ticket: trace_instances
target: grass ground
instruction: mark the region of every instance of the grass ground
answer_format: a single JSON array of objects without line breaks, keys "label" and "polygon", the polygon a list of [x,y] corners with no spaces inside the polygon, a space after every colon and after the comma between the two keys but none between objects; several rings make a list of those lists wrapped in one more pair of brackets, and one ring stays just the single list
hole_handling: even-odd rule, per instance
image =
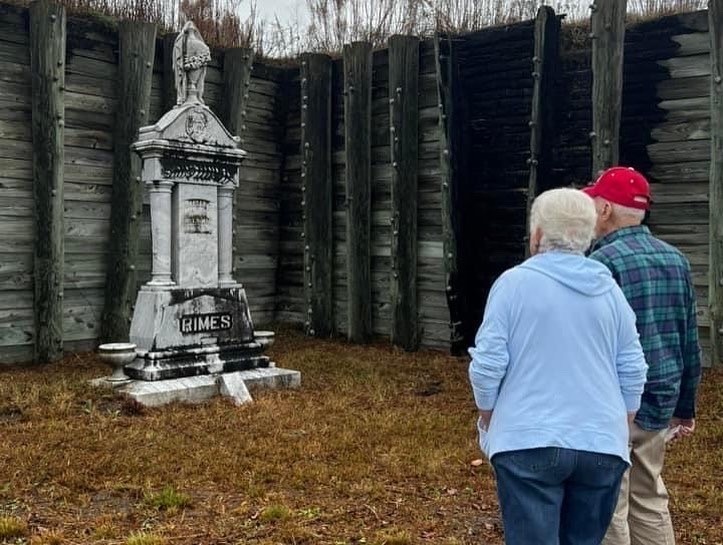
[{"label": "grass ground", "polygon": [[[151,411],[87,385],[86,381],[107,371],[91,354],[67,357],[63,362],[42,368],[10,369],[0,372],[0,543],[45,545],[78,544],[156,545],[239,544],[335,545],[502,544],[493,478],[487,463],[475,468],[470,462],[479,457],[475,441],[475,411],[466,377],[466,361],[435,352],[403,353],[381,344],[363,348],[338,341],[312,341],[285,329],[271,352],[279,365],[302,371],[301,390],[258,393],[254,404],[237,408],[221,398],[198,406],[177,405]],[[700,404],[699,431],[692,440],[671,446],[666,472],[680,544],[723,545],[723,372],[707,372]]]}]

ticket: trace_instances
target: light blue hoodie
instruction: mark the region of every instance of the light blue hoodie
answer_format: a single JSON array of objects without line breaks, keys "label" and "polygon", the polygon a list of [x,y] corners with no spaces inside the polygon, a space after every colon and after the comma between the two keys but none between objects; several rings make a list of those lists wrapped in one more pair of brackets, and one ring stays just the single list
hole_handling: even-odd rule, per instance
[{"label": "light blue hoodie", "polygon": [[499,277],[490,293],[483,321],[470,352],[472,358],[469,375],[478,409],[494,411],[489,431],[480,429],[480,446],[490,459],[499,452],[545,447],[557,447],[616,455],[629,463],[627,412],[637,412],[646,377],[647,368],[635,325],[635,315],[606,267],[581,255],[557,252],[547,252],[533,257]]}]

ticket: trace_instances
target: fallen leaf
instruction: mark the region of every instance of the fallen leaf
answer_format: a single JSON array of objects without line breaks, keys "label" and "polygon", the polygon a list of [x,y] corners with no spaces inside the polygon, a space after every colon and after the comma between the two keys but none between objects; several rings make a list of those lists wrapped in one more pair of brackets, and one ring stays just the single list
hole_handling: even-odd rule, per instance
[{"label": "fallen leaf", "polygon": [[478,467],[484,464],[484,460],[482,459],[476,459],[470,462],[473,467]]}]

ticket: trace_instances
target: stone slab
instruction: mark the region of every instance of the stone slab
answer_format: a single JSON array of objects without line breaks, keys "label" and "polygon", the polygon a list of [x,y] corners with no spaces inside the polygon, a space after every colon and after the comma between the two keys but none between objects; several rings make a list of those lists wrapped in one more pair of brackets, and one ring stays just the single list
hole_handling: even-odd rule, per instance
[{"label": "stone slab", "polygon": [[175,402],[192,403],[197,403],[205,401],[218,395],[223,395],[222,388],[224,384],[227,391],[232,392],[228,387],[241,381],[247,390],[255,391],[265,389],[298,388],[301,383],[301,375],[299,371],[274,367],[270,367],[215,375],[205,375],[157,381],[144,381],[136,380],[120,385],[109,382],[106,377],[90,381],[94,386],[111,387],[117,391],[125,393],[143,405],[149,407],[156,407]]},{"label": "stone slab", "polygon": [[252,397],[239,371],[236,373],[228,373],[220,375],[218,379],[220,394],[231,399],[235,405],[242,405],[253,401]]}]

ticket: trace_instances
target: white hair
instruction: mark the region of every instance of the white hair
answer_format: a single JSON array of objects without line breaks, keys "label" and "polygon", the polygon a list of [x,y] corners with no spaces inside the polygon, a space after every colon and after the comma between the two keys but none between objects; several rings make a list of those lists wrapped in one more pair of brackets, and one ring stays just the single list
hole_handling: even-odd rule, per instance
[{"label": "white hair", "polygon": [[638,209],[624,206],[610,202],[613,211],[613,215],[617,217],[621,217],[641,223],[645,216],[645,210]]},{"label": "white hair", "polygon": [[588,249],[593,239],[597,215],[593,199],[579,190],[568,188],[561,188],[547,191],[541,194],[534,200],[531,211],[530,229],[533,234],[538,228],[542,234],[539,248],[539,252],[555,250],[578,253],[583,253]]}]

